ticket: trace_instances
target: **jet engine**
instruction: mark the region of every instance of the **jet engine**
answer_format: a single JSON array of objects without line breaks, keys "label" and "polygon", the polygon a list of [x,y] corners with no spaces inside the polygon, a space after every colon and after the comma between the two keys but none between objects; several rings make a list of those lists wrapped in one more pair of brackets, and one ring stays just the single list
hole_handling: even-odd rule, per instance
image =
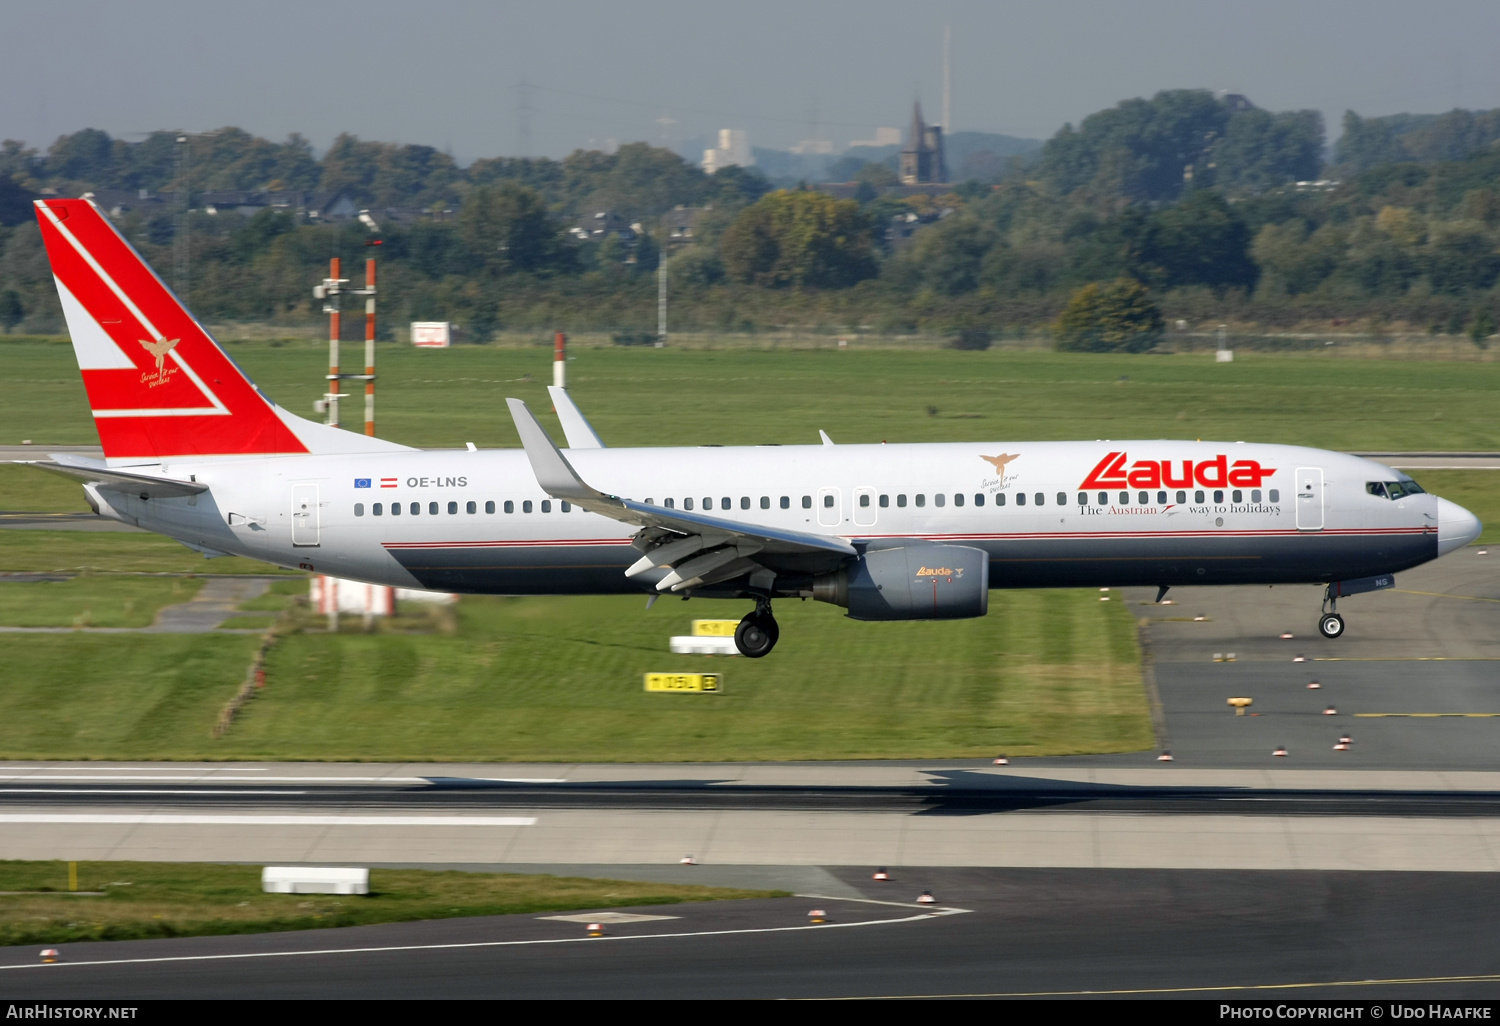
[{"label": "jet engine", "polygon": [[873,621],[953,619],[979,617],[987,614],[989,557],[985,551],[972,547],[917,541],[869,549],[856,561],[835,572],[813,578],[813,598],[847,608],[849,618]]}]

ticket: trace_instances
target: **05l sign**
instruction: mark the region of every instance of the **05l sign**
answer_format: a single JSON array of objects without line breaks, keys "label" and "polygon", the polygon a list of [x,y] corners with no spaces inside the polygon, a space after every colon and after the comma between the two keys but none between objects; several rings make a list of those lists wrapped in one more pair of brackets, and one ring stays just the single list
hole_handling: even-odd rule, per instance
[{"label": "05l sign", "polygon": [[646,673],[645,678],[645,691],[651,692],[704,693],[720,691],[722,686],[722,674],[714,673]]}]

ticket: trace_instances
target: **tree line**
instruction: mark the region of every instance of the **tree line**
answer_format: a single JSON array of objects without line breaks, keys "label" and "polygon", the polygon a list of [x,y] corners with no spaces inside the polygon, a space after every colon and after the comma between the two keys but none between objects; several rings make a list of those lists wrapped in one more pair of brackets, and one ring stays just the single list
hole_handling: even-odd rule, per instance
[{"label": "tree line", "polygon": [[[0,145],[0,327],[55,331],[61,324],[29,203],[36,195],[135,189],[189,199],[190,304],[213,319],[299,322],[319,316],[309,292],[331,256],[360,261],[371,236],[358,222],[312,223],[293,208],[211,214],[192,198],[216,190],[345,195],[381,221],[382,303],[386,324],[424,318],[459,321],[477,341],[499,330],[649,330],[655,323],[655,270],[665,249],[677,329],[740,331],[787,325],[890,332],[1031,331],[1053,324],[1077,294],[1143,296],[1167,319],[1253,321],[1270,326],[1371,317],[1454,334],[1493,321],[1500,258],[1500,111],[1364,119],[1350,112],[1329,162],[1322,118],[1312,111],[1271,112],[1203,91],[1173,90],[1119,104],[1060,130],[1037,154],[1016,158],[988,179],[955,183],[947,194],[903,194],[883,164],[844,167],[860,186],[842,199],[812,183],[774,183],[753,169],[730,168],[711,176],[669,151],[638,142],[609,153],[582,150],[562,159],[489,158],[463,167],[436,149],[340,138],[320,157],[298,135],[276,144],[232,128],[185,138],[163,132],[129,143],[92,129],[62,137],[42,154],[10,139]],[[121,230],[164,272],[184,218],[173,203],[122,212]],[[609,230],[584,230],[607,210]]]}]

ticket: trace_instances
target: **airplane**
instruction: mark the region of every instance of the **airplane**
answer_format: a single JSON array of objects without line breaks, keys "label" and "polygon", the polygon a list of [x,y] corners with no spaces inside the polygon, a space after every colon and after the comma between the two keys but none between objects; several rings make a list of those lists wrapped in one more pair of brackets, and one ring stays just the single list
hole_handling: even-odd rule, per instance
[{"label": "airplane", "polygon": [[1286,445],[1162,440],[835,445],[823,431],[820,446],[607,448],[563,389],[550,391],[568,446],[561,450],[520,399],[507,400],[523,449],[424,451],[309,421],[280,408],[259,390],[89,200],[47,199],[35,202],[44,240],[105,459],[57,453],[35,465],[79,479],[96,514],[174,538],[209,557],[228,554],[381,585],[481,594],[647,594],[751,601],[734,637],[738,651],[753,659],[770,653],[780,637],[772,600],[810,598],[839,605],[854,619],[872,621],[958,619],[985,616],[991,588],[1156,586],[1158,602],[1173,585],[1324,584],[1319,633],[1333,639],[1345,631],[1338,598],[1393,586],[1394,574],[1469,544],[1482,530],[1476,516],[1387,465],[1344,453]]}]

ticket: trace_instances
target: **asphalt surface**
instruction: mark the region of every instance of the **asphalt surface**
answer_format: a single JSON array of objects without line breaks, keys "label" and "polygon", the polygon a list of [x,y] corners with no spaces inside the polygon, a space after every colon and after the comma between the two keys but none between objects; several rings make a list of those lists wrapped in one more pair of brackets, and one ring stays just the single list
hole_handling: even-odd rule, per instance
[{"label": "asphalt surface", "polygon": [[[834,871],[852,887],[892,906],[819,896],[632,909],[677,918],[609,926],[605,938],[587,939],[583,924],[523,916],[440,921],[285,934],[66,945],[59,964],[39,966],[35,949],[0,949],[0,992],[13,999],[286,998],[801,998],[1066,995],[1165,996],[1208,998],[1500,998],[1500,961],[1492,941],[1500,874],[1273,873],[1076,870],[890,869],[894,880],[874,885],[866,868]],[[925,888],[940,902],[934,915],[910,903]],[[811,927],[807,913],[817,907],[830,914],[830,924]]]}]

